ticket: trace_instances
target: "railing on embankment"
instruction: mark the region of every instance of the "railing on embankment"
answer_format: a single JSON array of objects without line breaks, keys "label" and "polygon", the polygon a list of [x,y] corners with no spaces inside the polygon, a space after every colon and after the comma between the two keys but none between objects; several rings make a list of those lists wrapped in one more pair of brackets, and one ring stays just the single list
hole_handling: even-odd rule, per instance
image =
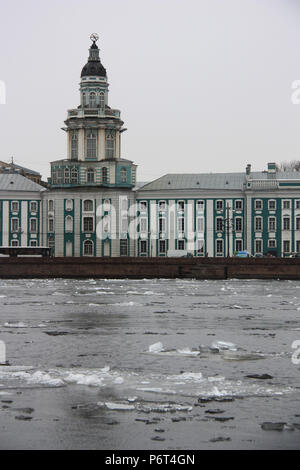
[{"label": "railing on embankment", "polygon": [[10,257],[0,259],[0,278],[51,278],[55,277],[74,278],[133,278],[137,279],[146,278],[185,278],[208,279],[300,279],[300,258],[247,258],[243,259],[235,258],[143,258],[122,257],[118,258],[82,258],[70,257],[45,258],[28,257],[24,258]]}]

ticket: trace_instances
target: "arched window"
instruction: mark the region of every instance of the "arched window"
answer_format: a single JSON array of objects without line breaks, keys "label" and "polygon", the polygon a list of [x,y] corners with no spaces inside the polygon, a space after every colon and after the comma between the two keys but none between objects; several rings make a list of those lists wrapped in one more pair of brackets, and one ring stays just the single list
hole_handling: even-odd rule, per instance
[{"label": "arched window", "polygon": [[88,160],[89,158],[91,159],[96,158],[97,147],[97,143],[96,141],[97,137],[96,132],[95,130],[88,130],[87,133],[86,143],[87,153],[86,153]]},{"label": "arched window", "polygon": [[127,180],[127,172],[126,168],[121,168],[120,172],[120,176],[121,182],[126,182]]},{"label": "arched window", "polygon": [[77,133],[75,132],[73,132],[71,136],[71,159],[73,160],[77,160],[78,156],[78,142]]},{"label": "arched window", "polygon": [[68,232],[73,232],[73,217],[69,215],[67,217],[66,215],[65,222],[65,231]]},{"label": "arched window", "polygon": [[94,183],[95,179],[95,175],[94,170],[95,169],[89,168],[87,170],[87,182],[90,183]]},{"label": "arched window", "polygon": [[96,106],[96,96],[95,92],[91,92],[89,96],[89,100],[90,108],[95,108]]},{"label": "arched window", "polygon": [[67,166],[64,170],[64,182],[65,184],[69,184],[70,182],[70,170]]},{"label": "arched window", "polygon": [[87,104],[86,93],[83,93],[82,96],[82,102],[83,106],[86,106]]},{"label": "arched window", "polygon": [[106,132],[106,158],[111,159],[109,158],[114,158],[115,137],[115,133],[113,129],[107,129]]},{"label": "arched window", "polygon": [[78,182],[78,171],[76,167],[73,167],[71,171],[71,183],[73,184],[77,184]]},{"label": "arched window", "polygon": [[92,256],[93,254],[93,242],[90,240],[85,240],[83,244],[83,254],[87,256]]},{"label": "arched window", "polygon": [[99,100],[100,108],[103,109],[104,109],[105,105],[104,92],[100,92],[99,96]]},{"label": "arched window", "polygon": [[103,167],[102,170],[102,182],[104,183],[108,182],[108,171],[107,167]]},{"label": "arched window", "polygon": [[58,168],[57,171],[57,183],[60,184],[62,183],[62,176],[63,176],[62,172],[62,168]]},{"label": "arched window", "polygon": [[111,207],[109,206],[111,206],[110,201],[109,199],[105,199],[103,202],[103,207],[104,211],[109,211]]},{"label": "arched window", "polygon": [[93,210],[93,201],[91,200],[84,200],[83,205],[83,210],[86,212],[92,212]]}]

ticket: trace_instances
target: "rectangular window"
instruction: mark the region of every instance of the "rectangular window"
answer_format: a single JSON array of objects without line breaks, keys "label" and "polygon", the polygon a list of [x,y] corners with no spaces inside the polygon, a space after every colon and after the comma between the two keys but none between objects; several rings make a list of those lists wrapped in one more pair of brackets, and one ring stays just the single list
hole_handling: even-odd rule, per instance
[{"label": "rectangular window", "polygon": [[275,231],[276,231],[276,218],[274,217],[269,217],[268,222],[268,230],[272,232]]},{"label": "rectangular window", "polygon": [[284,200],[283,199],[282,204],[283,209],[290,209],[290,200]]},{"label": "rectangular window", "polygon": [[295,207],[296,209],[300,209],[300,200],[296,200],[295,203]]},{"label": "rectangular window", "polygon": [[140,253],[143,254],[147,254],[147,241],[145,240],[141,240],[140,243]]},{"label": "rectangular window", "polygon": [[299,253],[300,253],[300,240],[297,240],[296,243],[296,252]]},{"label": "rectangular window", "polygon": [[217,219],[216,217],[216,231],[223,231],[223,219],[222,217],[218,217]]},{"label": "rectangular window", "polygon": [[37,202],[35,201],[31,201],[30,204],[30,211],[33,212],[37,212]]},{"label": "rectangular window", "polygon": [[164,240],[160,240],[159,243],[159,253],[163,254],[166,253],[166,241]]},{"label": "rectangular window", "polygon": [[199,212],[203,212],[204,210],[204,201],[202,200],[198,200],[197,203],[197,211]]},{"label": "rectangular window", "polygon": [[166,201],[159,201],[159,209],[160,211],[164,211],[166,208]]},{"label": "rectangular window", "polygon": [[106,157],[107,159],[111,159],[114,158],[115,141],[115,137],[114,130],[106,130]]},{"label": "rectangular window", "polygon": [[197,231],[200,232],[204,232],[204,217],[198,217],[197,220]]},{"label": "rectangular window", "polygon": [[178,231],[180,232],[184,232],[185,228],[185,221],[184,217],[179,217],[178,220]]},{"label": "rectangular window", "polygon": [[224,240],[220,239],[216,241],[216,253],[219,254],[223,254],[223,241]]},{"label": "rectangular window", "polygon": [[147,211],[147,201],[140,201],[139,205],[140,207],[140,211]]},{"label": "rectangular window", "polygon": [[30,221],[30,232],[33,233],[37,233],[37,219],[35,218],[31,218]]},{"label": "rectangular window", "polygon": [[97,136],[96,131],[92,130],[88,130],[90,131],[87,131],[86,142],[86,152],[87,158],[93,159],[96,158],[97,154]]},{"label": "rectangular window", "polygon": [[242,231],[242,218],[240,217],[236,217],[235,220],[235,231]]},{"label": "rectangular window", "polygon": [[30,246],[32,247],[36,247],[37,245],[37,241],[35,240],[30,240]]},{"label": "rectangular window", "polygon": [[283,230],[290,230],[290,217],[283,217]]},{"label": "rectangular window", "polygon": [[128,240],[126,239],[121,239],[120,242],[120,256],[128,256]]},{"label": "rectangular window", "polygon": [[290,251],[290,241],[288,240],[284,240],[283,243],[283,252],[285,253],[289,253]]},{"label": "rectangular window", "polygon": [[159,232],[165,232],[166,228],[166,219],[163,217],[159,217]]},{"label": "rectangular window", "polygon": [[275,239],[271,239],[269,240],[268,241],[268,247],[271,248],[276,248],[276,241]]},{"label": "rectangular window", "polygon": [[145,217],[140,219],[140,232],[145,232],[149,231],[147,229],[148,222],[147,217],[146,219]]},{"label": "rectangular window", "polygon": [[17,218],[12,218],[11,221],[11,231],[14,232],[18,232],[19,230],[19,219]]},{"label": "rectangular window", "polygon": [[242,210],[243,206],[243,201],[241,200],[236,200],[235,203],[235,210]]},{"label": "rectangular window", "polygon": [[93,217],[84,217],[83,220],[83,231],[86,232],[93,232],[93,228],[94,224],[93,221]]},{"label": "rectangular window", "polygon": [[243,249],[243,240],[239,239],[236,239],[235,242],[235,250],[238,251],[242,251]]},{"label": "rectangular window", "polygon": [[217,200],[216,203],[216,210],[222,211],[224,206],[223,201],[221,200]]},{"label": "rectangular window", "polygon": [[184,211],[185,207],[185,201],[178,201],[177,205],[178,211]]},{"label": "rectangular window", "polygon": [[54,202],[53,200],[49,200],[48,203],[48,211],[51,212],[54,210]]},{"label": "rectangular window", "polygon": [[54,220],[53,218],[49,218],[48,221],[48,232],[54,232]]},{"label": "rectangular window", "polygon": [[296,230],[300,230],[300,217],[296,217]]},{"label": "rectangular window", "polygon": [[255,242],[255,252],[259,254],[262,254],[262,240],[260,239],[256,239]]},{"label": "rectangular window", "polygon": [[12,212],[18,212],[19,210],[19,202],[17,201],[13,201],[11,204],[11,208]]},{"label": "rectangular window", "polygon": [[256,201],[255,199],[255,210],[262,210],[263,207],[262,200],[257,199]]},{"label": "rectangular window", "polygon": [[12,240],[11,242],[11,246],[14,247],[18,247],[19,245],[19,241],[17,240]]},{"label": "rectangular window", "polygon": [[178,240],[178,250],[184,250],[185,248],[185,241],[183,240]]},{"label": "rectangular window", "polygon": [[197,240],[197,244],[196,247],[197,251],[197,255],[202,255],[204,252],[204,240]]},{"label": "rectangular window", "polygon": [[262,231],[262,217],[255,217],[255,230],[258,231]]},{"label": "rectangular window", "polygon": [[269,200],[268,203],[268,209],[271,210],[276,210],[276,200]]}]

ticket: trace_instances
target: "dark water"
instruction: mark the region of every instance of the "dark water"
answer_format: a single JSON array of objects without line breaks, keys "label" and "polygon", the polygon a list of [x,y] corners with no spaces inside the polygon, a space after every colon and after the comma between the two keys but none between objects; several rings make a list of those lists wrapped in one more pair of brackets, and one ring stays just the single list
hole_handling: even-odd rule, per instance
[{"label": "dark water", "polygon": [[[0,449],[295,449],[300,448],[300,366],[292,362],[292,343],[300,338],[300,284],[296,281],[248,281],[240,280],[218,281],[174,280],[1,280],[0,285],[0,340],[5,342],[9,366],[0,366]],[[266,430],[265,422],[280,423],[279,430]]]}]

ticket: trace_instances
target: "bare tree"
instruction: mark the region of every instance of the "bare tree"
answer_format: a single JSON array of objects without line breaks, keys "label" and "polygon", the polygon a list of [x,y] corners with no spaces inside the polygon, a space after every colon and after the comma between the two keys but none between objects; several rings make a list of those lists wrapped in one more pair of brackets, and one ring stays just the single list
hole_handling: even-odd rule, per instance
[{"label": "bare tree", "polygon": [[281,162],[278,164],[276,164],[276,169],[277,171],[286,172],[300,172],[300,160],[293,160],[289,161],[285,161]]}]

